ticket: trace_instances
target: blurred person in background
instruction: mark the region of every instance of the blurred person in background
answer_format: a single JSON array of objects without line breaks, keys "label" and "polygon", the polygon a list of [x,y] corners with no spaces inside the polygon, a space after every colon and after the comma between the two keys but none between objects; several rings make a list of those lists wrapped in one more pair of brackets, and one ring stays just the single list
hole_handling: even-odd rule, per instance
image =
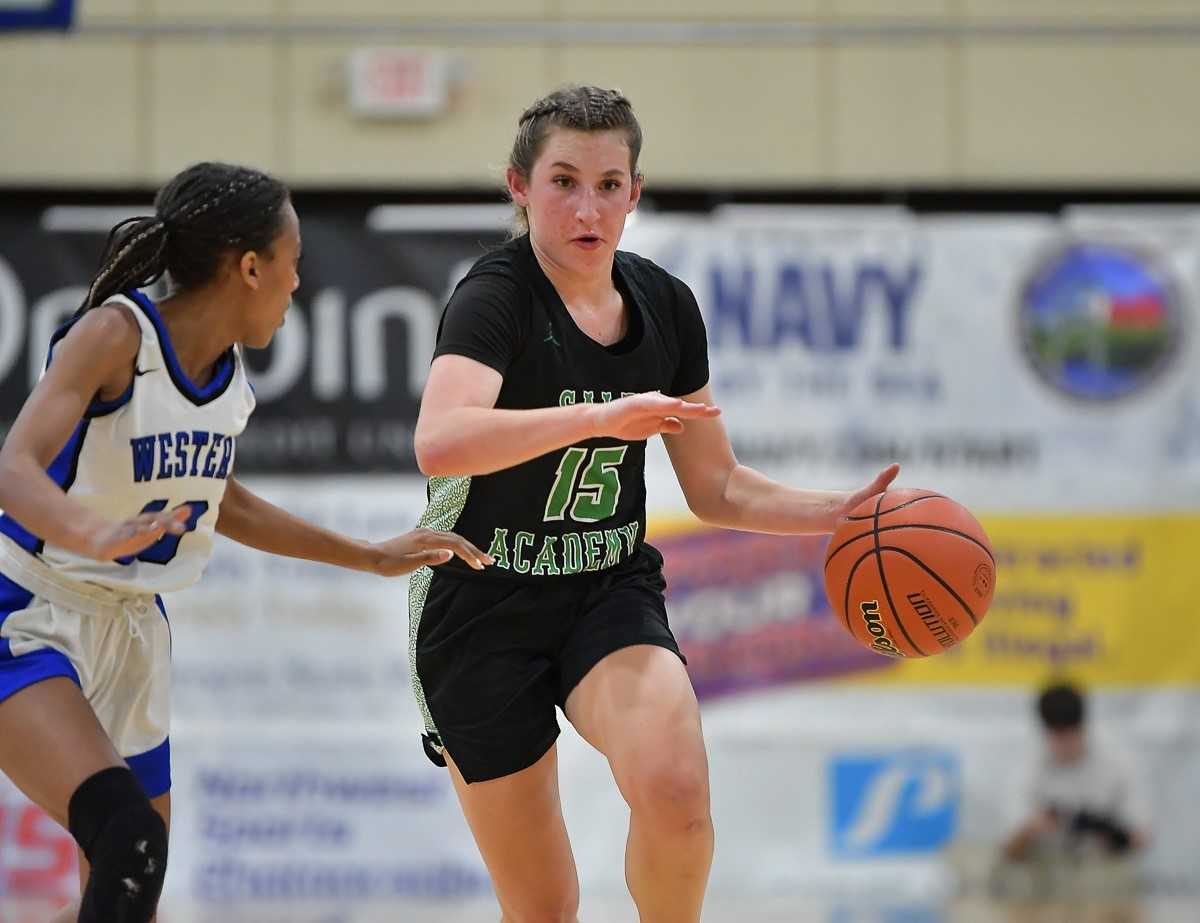
[{"label": "blurred person in background", "polygon": [[1086,699],[1077,687],[1064,681],[1046,687],[1037,700],[1036,710],[1043,731],[1044,751],[1026,772],[1013,805],[1016,822],[1003,847],[1004,859],[1014,862],[1129,858],[1147,847],[1149,832],[1149,812],[1142,779],[1130,759],[1101,742],[1088,728]]},{"label": "blurred person in background", "polygon": [[[284,184],[258,171],[228,164],[200,163],[175,176],[156,196],[155,214],[129,219],[113,229],[97,274],[80,309],[52,336],[46,366],[0,450],[0,772],[74,836],[81,852],[82,900],[59,913],[57,923],[147,923],[155,913],[166,870],[171,780],[169,735],[171,638],[160,594],[198,581],[212,551],[214,532],[261,551],[391,576],[461,556],[469,567],[482,568],[488,558],[458,536],[421,529],[379,543],[355,540],[293,516],[252,493],[233,477],[234,445],[256,405],[241,351],[267,346],[284,319],[297,285],[301,242],[298,218]],[[167,273],[173,290],[157,304],[140,290]]]}]

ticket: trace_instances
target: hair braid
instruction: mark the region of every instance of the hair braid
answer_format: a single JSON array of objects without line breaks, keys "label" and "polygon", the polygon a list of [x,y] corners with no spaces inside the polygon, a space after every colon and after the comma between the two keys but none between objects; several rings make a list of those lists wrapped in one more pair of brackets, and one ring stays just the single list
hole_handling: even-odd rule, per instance
[{"label": "hair braid", "polygon": [[177,175],[158,192],[155,202],[155,215],[128,219],[115,226],[109,236],[98,272],[93,279],[78,314],[103,302],[114,294],[153,283],[167,272],[175,286],[184,289],[202,285],[214,278],[223,257],[233,249],[268,251],[281,227],[281,210],[288,198],[287,188],[266,174],[248,168],[220,163],[199,163]]},{"label": "hair braid", "polygon": [[165,257],[167,230],[162,218],[151,216],[130,218],[116,225],[109,234],[99,270],[93,279],[78,313],[102,303],[113,295],[127,288],[149,284],[161,277],[166,268]]}]

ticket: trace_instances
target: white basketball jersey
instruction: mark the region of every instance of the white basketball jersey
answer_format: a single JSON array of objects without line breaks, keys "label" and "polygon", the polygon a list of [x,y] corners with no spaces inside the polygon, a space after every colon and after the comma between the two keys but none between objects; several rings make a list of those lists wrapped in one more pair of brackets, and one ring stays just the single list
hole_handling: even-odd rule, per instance
[{"label": "white basketball jersey", "polygon": [[[187,503],[191,510],[184,535],[167,535],[140,554],[108,563],[87,558],[41,540],[8,516],[0,517],[0,530],[65,576],[132,593],[153,593],[182,589],[198,580],[210,556],[220,502],[233,467],[235,439],[243,430],[256,403],[238,347],[232,348],[218,360],[212,380],[201,389],[190,381],[178,363],[164,325],[153,302],[140,291],[108,299],[130,307],[139,324],[142,338],[133,381],[125,393],[113,401],[94,401],[47,473],[73,498],[111,521],[123,521],[143,512],[169,510]],[[51,339],[50,354],[66,332],[65,326]]]}]

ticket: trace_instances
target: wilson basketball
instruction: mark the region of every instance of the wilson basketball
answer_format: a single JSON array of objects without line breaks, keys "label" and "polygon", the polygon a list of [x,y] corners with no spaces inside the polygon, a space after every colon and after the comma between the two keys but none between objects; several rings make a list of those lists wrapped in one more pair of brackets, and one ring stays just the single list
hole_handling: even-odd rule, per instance
[{"label": "wilson basketball", "polygon": [[967,509],[951,499],[926,489],[895,489],[864,501],[836,529],[827,548],[824,572],[826,591],[836,616],[860,643],[879,653],[894,657],[925,657],[945,651],[965,639],[983,619],[992,600],[995,583],[995,560],[986,532]]}]

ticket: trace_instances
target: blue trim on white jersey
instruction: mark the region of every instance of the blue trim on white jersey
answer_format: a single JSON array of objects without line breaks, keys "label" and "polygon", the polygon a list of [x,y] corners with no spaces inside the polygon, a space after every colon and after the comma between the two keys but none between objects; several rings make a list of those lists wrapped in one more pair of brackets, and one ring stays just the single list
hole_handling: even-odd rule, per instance
[{"label": "blue trim on white jersey", "polygon": [[69,679],[82,690],[82,685],[77,671],[69,658],[58,649],[46,647],[36,649],[15,657],[11,656],[9,645],[6,641],[0,649],[0,694],[0,702],[28,687],[51,678],[62,677]]},{"label": "blue trim on white jersey", "polygon": [[131,289],[122,294],[139,304],[149,318],[157,333],[162,353],[166,361],[169,375],[180,393],[193,403],[199,406],[210,402],[221,396],[233,381],[235,366],[233,348],[227,349],[216,362],[212,379],[202,388],[194,384],[181,367],[159,312],[151,299],[139,290]]},{"label": "blue trim on white jersey", "polygon": [[109,414],[128,404],[133,395],[134,379],[123,393],[116,398],[107,401],[96,398],[91,402],[85,412],[85,419],[91,419]]},{"label": "blue trim on white jersey", "polygon": [[22,525],[5,512],[0,518],[0,533],[6,535],[26,551],[34,555],[42,541],[31,533]]},{"label": "blue trim on white jersey", "polygon": [[[86,417],[77,427],[61,451],[46,470],[49,477],[66,493],[74,482],[77,473],[79,461],[90,422]],[[34,535],[13,517],[6,513],[0,516],[0,532],[6,535],[31,554],[40,554],[44,544],[44,540]]]},{"label": "blue trim on white jersey", "polygon": [[[115,399],[106,401],[97,397],[93,399],[86,409],[82,419],[63,448],[47,469],[47,475],[66,492],[74,482],[85,438],[90,420],[113,412],[129,403],[133,395],[135,376],[125,391]],[[40,554],[44,546],[44,540],[33,534],[9,514],[0,514],[0,533],[5,534],[30,554]],[[72,317],[56,329],[52,335],[48,347],[45,367],[50,368],[54,347],[65,337],[73,326],[83,315],[79,314]]]},{"label": "blue trim on white jersey", "polygon": [[[79,676],[74,666],[66,655],[54,648],[41,648],[13,657],[9,640],[0,638],[0,701],[4,701],[12,695],[31,685],[53,677],[66,677],[81,687]],[[13,613],[26,609],[34,598],[34,594],[0,573],[0,626]]]},{"label": "blue trim on white jersey", "polygon": [[168,737],[162,744],[142,754],[125,757],[126,762],[143,788],[148,798],[155,798],[168,792],[171,787],[170,756],[170,741]]},{"label": "blue trim on white jersey", "polygon": [[86,434],[91,422],[85,419],[79,423],[63,448],[47,469],[48,476],[65,491],[72,485],[77,474],[78,463]]},{"label": "blue trim on white jersey", "polygon": [[63,323],[53,332],[48,345],[47,355],[44,368],[48,368],[51,361],[54,347],[59,341],[63,339],[75,323],[79,320],[82,315],[78,314],[73,316]]},{"label": "blue trim on white jersey", "polygon": [[[84,418],[92,418],[107,415],[126,405],[132,399],[134,383],[137,376],[133,376],[126,390],[116,398],[106,401],[95,396],[84,412]],[[52,335],[49,343],[45,365],[46,370],[50,366],[55,345],[64,338],[76,322],[82,318],[82,313],[73,316],[57,328]]]},{"label": "blue trim on white jersey", "polygon": [[[0,574],[0,627],[12,612],[19,611],[27,608],[33,597],[32,593],[13,581],[4,574]],[[0,661],[12,657],[8,639],[0,638]]]}]

